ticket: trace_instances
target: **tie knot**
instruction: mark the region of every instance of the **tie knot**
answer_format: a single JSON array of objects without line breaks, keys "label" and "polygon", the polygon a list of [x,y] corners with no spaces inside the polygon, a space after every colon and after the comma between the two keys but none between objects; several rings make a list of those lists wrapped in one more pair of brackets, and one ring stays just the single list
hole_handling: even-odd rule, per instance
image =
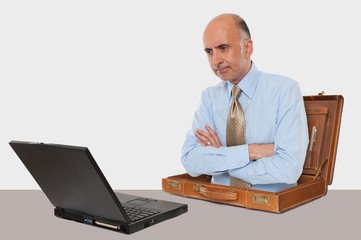
[{"label": "tie knot", "polygon": [[239,97],[242,90],[237,86],[234,86],[232,89],[232,95],[234,100],[238,100]]}]

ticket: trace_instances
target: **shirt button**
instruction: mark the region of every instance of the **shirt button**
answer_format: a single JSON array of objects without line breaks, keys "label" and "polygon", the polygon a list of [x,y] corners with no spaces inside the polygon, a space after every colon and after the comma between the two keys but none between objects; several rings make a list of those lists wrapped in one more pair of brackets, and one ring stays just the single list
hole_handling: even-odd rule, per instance
[{"label": "shirt button", "polygon": [[233,167],[236,167],[236,164],[233,164]]},{"label": "shirt button", "polygon": [[241,162],[241,166],[244,166],[246,164],[243,162]]}]

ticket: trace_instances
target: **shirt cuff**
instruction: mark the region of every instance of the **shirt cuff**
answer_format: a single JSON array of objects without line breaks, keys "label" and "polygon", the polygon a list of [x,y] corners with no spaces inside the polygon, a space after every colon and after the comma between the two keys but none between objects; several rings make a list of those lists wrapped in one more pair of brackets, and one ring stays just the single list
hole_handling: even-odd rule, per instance
[{"label": "shirt cuff", "polygon": [[227,162],[228,168],[229,170],[238,168],[242,168],[246,166],[250,161],[249,159],[248,144],[243,144],[245,145],[241,145],[229,147],[224,147],[223,152],[227,157]]}]

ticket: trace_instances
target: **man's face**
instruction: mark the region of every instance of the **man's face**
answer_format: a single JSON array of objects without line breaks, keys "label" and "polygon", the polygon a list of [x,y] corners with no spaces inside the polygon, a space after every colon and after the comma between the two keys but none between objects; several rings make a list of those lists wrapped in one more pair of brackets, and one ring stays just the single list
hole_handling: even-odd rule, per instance
[{"label": "man's face", "polygon": [[238,84],[248,72],[250,68],[250,56],[247,45],[252,45],[252,41],[248,40],[244,42],[244,48],[242,52],[241,41],[237,27],[232,18],[221,18],[219,19],[214,19],[209,23],[204,32],[203,39],[205,52],[207,53],[209,63],[214,73],[220,78],[225,81],[230,81],[234,84]]}]

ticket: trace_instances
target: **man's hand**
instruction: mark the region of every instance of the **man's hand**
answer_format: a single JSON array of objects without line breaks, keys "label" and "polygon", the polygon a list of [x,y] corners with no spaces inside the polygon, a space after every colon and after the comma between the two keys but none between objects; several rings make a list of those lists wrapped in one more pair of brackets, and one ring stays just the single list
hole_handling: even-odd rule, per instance
[{"label": "man's hand", "polygon": [[207,125],[205,127],[208,132],[203,131],[199,129],[197,129],[195,134],[198,139],[198,142],[204,147],[211,146],[217,148],[218,148],[222,146],[220,142],[216,133]]},{"label": "man's hand", "polygon": [[267,157],[270,157],[274,155],[274,144],[250,144],[248,145],[249,153],[249,160],[255,160]]}]

